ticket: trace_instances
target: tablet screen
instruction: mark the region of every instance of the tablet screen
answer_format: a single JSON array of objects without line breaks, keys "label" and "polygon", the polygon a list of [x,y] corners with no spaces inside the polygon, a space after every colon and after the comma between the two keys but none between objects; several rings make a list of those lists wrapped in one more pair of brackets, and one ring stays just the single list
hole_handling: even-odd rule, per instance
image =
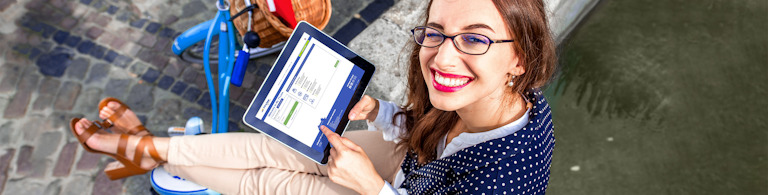
[{"label": "tablet screen", "polygon": [[328,144],[327,138],[321,132],[318,127],[323,124],[333,131],[336,131],[348,105],[364,74],[364,70],[336,52],[307,33],[303,33],[286,63],[263,102],[259,107],[256,117],[280,131],[317,151],[322,153]]}]

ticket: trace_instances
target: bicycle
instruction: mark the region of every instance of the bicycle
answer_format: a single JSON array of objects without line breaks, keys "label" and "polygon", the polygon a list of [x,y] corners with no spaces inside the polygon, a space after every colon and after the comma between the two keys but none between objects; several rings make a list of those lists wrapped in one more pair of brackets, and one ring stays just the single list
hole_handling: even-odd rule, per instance
[{"label": "bicycle", "polygon": [[[227,132],[227,123],[229,106],[228,102],[229,98],[229,82],[239,87],[242,82],[248,59],[253,59],[276,52],[282,49],[283,44],[277,44],[269,48],[259,48],[255,47],[252,49],[247,45],[259,45],[260,39],[256,33],[248,34],[256,37],[247,36],[246,40],[252,43],[239,44],[236,40],[236,36],[234,32],[235,27],[231,20],[229,2],[224,0],[217,0],[216,5],[218,12],[214,19],[199,24],[187,30],[178,36],[174,41],[172,48],[173,52],[183,60],[203,64],[205,69],[205,73],[211,101],[213,117],[211,133],[218,133]],[[218,64],[218,88],[214,87],[210,65],[212,62]],[[211,55],[210,47],[219,47],[217,54]],[[237,48],[246,48],[247,52],[240,50],[236,54]],[[249,17],[253,11],[247,11]],[[246,1],[249,5],[251,1],[246,0]],[[218,39],[213,38],[218,35]]]},{"label": "bicycle", "polygon": [[[231,15],[230,4],[229,0],[216,0],[217,13],[214,18],[194,26],[185,31],[175,38],[172,47],[172,51],[183,60],[203,64],[210,96],[212,114],[211,133],[224,133],[228,131],[229,94],[230,83],[239,87],[242,83],[248,60],[257,58],[280,51],[288,37],[267,48],[249,47],[259,45],[263,42],[260,37],[251,30],[254,12],[264,6],[262,2],[256,1],[262,6],[252,5],[250,0],[242,0],[246,7],[235,15]],[[176,176],[171,175],[160,168],[156,168],[151,175],[153,191],[163,194],[218,194],[217,192],[184,180]],[[244,33],[244,39],[242,44],[235,40],[240,40],[233,31],[237,30],[232,19],[246,13],[248,14],[247,33]],[[330,16],[330,0],[322,0],[326,5],[326,13],[322,13],[324,17],[320,21],[320,29],[328,23]],[[218,64],[218,82],[214,85],[210,66],[212,62]],[[181,186],[184,190],[164,188],[157,184],[157,180],[163,180],[168,185]],[[211,53],[210,47],[217,47],[219,52]],[[314,13],[301,13],[302,16],[312,17]],[[302,3],[297,1],[295,7],[302,8]],[[318,6],[307,3],[303,8]],[[282,28],[282,33],[289,32],[293,29],[288,29]],[[272,18],[270,22],[273,26],[276,19]],[[294,10],[298,13],[303,10]],[[270,16],[264,16],[269,20]],[[218,35],[217,39],[213,38]]]}]

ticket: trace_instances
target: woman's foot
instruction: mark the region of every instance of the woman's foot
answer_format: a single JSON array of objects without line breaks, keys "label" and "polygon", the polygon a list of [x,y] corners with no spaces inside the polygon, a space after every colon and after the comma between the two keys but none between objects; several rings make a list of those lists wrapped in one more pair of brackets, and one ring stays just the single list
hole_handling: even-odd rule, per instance
[{"label": "woman's foot", "polygon": [[99,117],[103,120],[109,119],[110,123],[112,123],[112,128],[113,132],[140,136],[151,135],[146,129],[141,122],[134,112],[124,104],[118,100],[114,98],[106,98],[99,104]]},{"label": "woman's foot", "polygon": [[[160,163],[150,156],[150,152],[155,152],[153,147],[144,147],[153,143],[146,143],[149,142],[153,142],[154,137],[144,137],[121,134],[112,134],[102,130],[99,130],[86,140],[85,141],[85,146],[98,152],[103,152],[108,154],[117,154],[130,161],[135,162],[134,157],[138,146],[141,146],[142,153],[141,162],[136,164],[142,169],[147,170],[157,167]],[[94,123],[83,118],[78,121],[74,126],[75,134],[80,135],[82,134]],[[124,155],[119,155],[118,152],[119,145],[121,141],[121,137],[124,137],[126,143],[125,147]],[[106,169],[120,168],[118,164],[112,162]]]}]

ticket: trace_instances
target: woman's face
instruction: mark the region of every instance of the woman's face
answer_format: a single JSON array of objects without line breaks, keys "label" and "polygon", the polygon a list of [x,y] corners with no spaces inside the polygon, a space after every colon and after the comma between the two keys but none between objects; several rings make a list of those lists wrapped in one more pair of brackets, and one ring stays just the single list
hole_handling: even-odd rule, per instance
[{"label": "woman's face", "polygon": [[[513,50],[513,43],[493,43],[484,55],[471,55],[463,53],[456,48],[452,39],[445,39],[440,46],[432,48],[422,47],[419,54],[419,58],[423,75],[428,88],[430,100],[434,107],[446,111],[453,111],[475,105],[492,103],[496,101],[501,101],[509,80],[508,74],[519,75],[523,73],[522,66],[517,65],[518,59]],[[446,35],[451,36],[461,33],[475,33],[484,35],[493,40],[502,40],[513,39],[512,35],[509,34],[501,16],[493,3],[489,0],[434,0],[428,15],[427,26],[434,28]]]}]

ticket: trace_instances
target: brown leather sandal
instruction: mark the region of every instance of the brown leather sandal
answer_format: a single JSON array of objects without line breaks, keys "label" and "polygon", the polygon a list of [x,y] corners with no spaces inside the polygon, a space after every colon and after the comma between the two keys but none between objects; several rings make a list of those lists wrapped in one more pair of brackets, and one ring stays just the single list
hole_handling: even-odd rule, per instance
[{"label": "brown leather sandal", "polygon": [[122,117],[122,116],[127,109],[130,109],[126,104],[119,100],[112,97],[108,97],[101,100],[98,107],[100,111],[109,104],[108,103],[113,101],[118,103],[122,106],[116,110],[114,114],[110,116],[101,123],[108,123],[108,127],[104,128],[112,127],[116,127],[111,130],[117,133],[133,135],[142,136],[153,135],[141,124],[134,127],[130,128],[119,127],[115,126],[115,121]]},{"label": "brown leather sandal", "polygon": [[140,167],[144,154],[144,149],[147,148],[151,158],[158,163],[157,165],[164,163],[164,162],[157,151],[152,140],[153,136],[145,136],[141,137],[135,148],[133,162],[126,157],[126,147],[128,143],[129,135],[122,134],[118,146],[118,151],[116,155],[109,155],[119,161],[120,161],[123,166],[119,166],[106,167],[104,171],[107,176],[112,180],[114,180],[136,175],[144,174],[153,169],[154,168],[144,169]]},{"label": "brown leather sandal", "polygon": [[116,154],[109,153],[95,150],[88,146],[85,142],[94,134],[95,134],[106,125],[102,122],[94,121],[82,134],[77,134],[75,127],[76,123],[81,119],[78,118],[73,118],[70,123],[71,132],[75,135],[82,147],[88,152],[101,154],[109,156],[119,161],[121,163],[111,163],[103,170],[110,180],[114,180],[136,175],[143,174],[152,169],[144,169],[140,167],[143,157],[145,147],[154,161],[155,160],[159,165],[164,162],[155,148],[152,139],[153,136],[145,136],[141,137],[135,148],[133,161],[127,158],[126,153],[126,149],[130,135],[121,134],[118,145],[118,149]]}]

